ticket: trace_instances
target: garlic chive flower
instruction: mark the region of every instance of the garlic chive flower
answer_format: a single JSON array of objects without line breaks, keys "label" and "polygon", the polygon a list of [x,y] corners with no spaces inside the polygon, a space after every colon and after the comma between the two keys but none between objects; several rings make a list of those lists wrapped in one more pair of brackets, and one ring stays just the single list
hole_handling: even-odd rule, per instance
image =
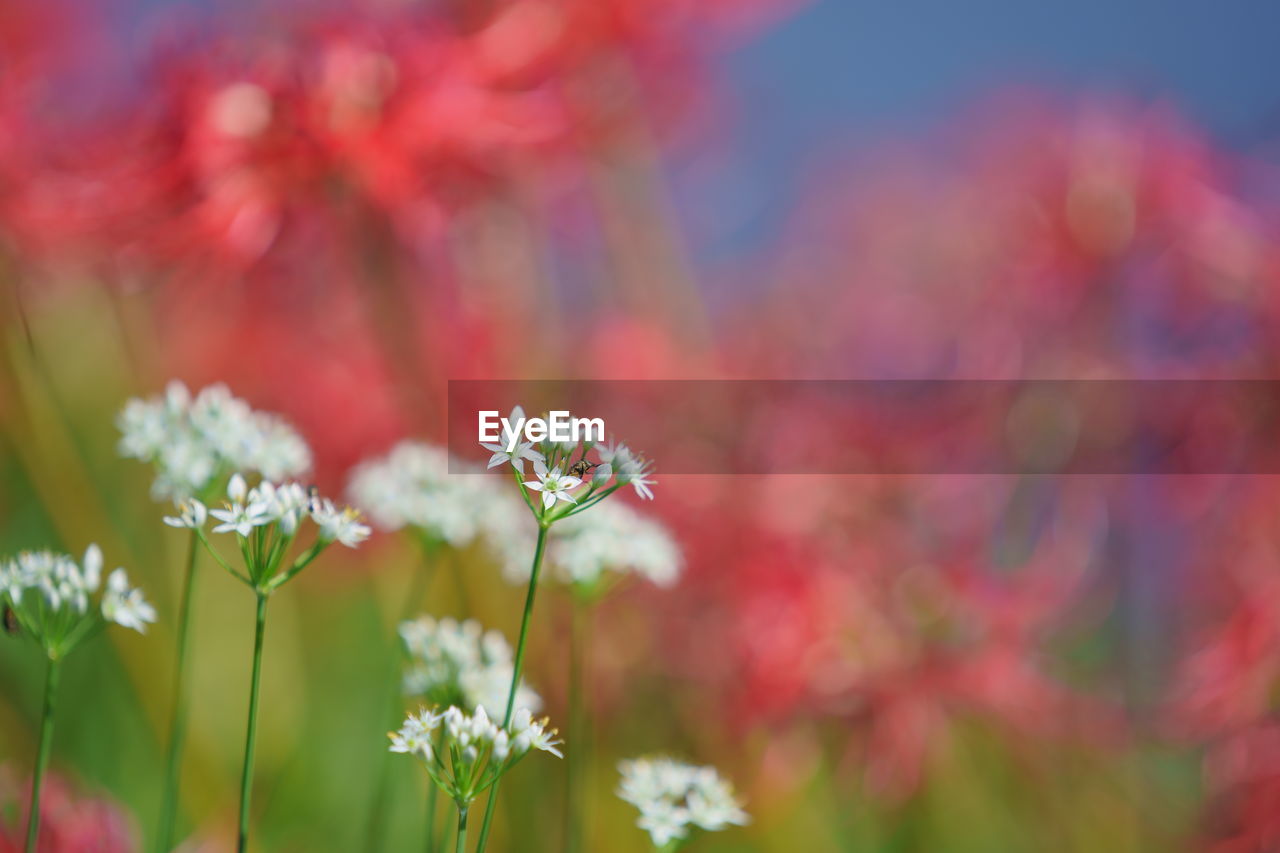
[{"label": "garlic chive flower", "polygon": [[463,810],[474,800],[531,751],[543,751],[561,757],[554,729],[547,729],[547,720],[535,720],[528,708],[519,709],[506,728],[492,722],[482,706],[469,714],[454,705],[442,712],[425,709],[416,714],[410,714],[399,731],[390,734],[390,752],[412,755],[421,761],[434,783]]},{"label": "garlic chive flower", "polygon": [[603,445],[597,449],[602,461],[617,478],[618,483],[632,486],[639,497],[644,500],[652,500],[654,496],[651,487],[656,482],[651,478],[652,464],[623,444],[619,443],[610,445]]},{"label": "garlic chive flower", "polygon": [[559,467],[548,469],[543,461],[539,460],[534,463],[536,479],[523,484],[531,490],[541,492],[544,510],[550,509],[558,500],[573,504],[577,503],[571,492],[584,482],[580,478],[563,474]]},{"label": "garlic chive flower", "polygon": [[[684,562],[679,548],[665,526],[622,503],[608,502],[590,512],[566,518],[552,529],[547,548],[547,574],[555,580],[585,593],[599,592],[611,575],[618,577],[634,575],[666,588],[677,582]],[[503,561],[504,578],[512,583],[528,582],[530,568],[526,560],[516,559]],[[527,535],[523,537],[523,553],[527,555],[531,541]]]},{"label": "garlic chive flower", "polygon": [[177,528],[194,529],[203,527],[207,520],[208,511],[204,504],[194,498],[178,502],[178,514],[174,516],[165,516],[162,520],[166,525]]},{"label": "garlic chive flower", "polygon": [[397,445],[384,457],[362,463],[353,473],[348,491],[354,503],[366,512],[376,527],[390,531],[410,528],[430,542],[443,543],[455,548],[466,547],[480,535],[489,506],[498,499],[499,491],[488,478],[476,476],[475,469],[452,457],[445,450],[422,443],[406,441]]},{"label": "garlic chive flower", "polygon": [[367,539],[371,532],[369,527],[361,522],[359,511],[349,507],[338,508],[331,499],[316,500],[310,514],[319,528],[319,539],[324,542],[336,542],[350,548],[354,548]]},{"label": "garlic chive flower", "polygon": [[156,622],[156,611],[144,598],[141,590],[131,587],[123,567],[111,572],[96,608],[92,600],[102,586],[103,555],[97,545],[90,545],[79,563],[71,556],[50,551],[23,552],[0,564],[0,600],[13,615],[21,631],[40,645],[52,660],[63,657],[96,629],[109,622],[144,633],[146,624]]},{"label": "garlic chive flower", "polygon": [[102,613],[107,620],[145,634],[145,625],[156,621],[155,609],[144,599],[141,589],[130,586],[125,569],[117,568],[109,575],[102,603]]},{"label": "garlic chive flower", "polygon": [[641,812],[636,826],[648,832],[655,847],[661,850],[675,850],[687,843],[695,831],[718,831],[733,825],[746,825],[750,818],[738,802],[732,787],[713,767],[692,765],[666,758],[643,758],[620,762],[619,767],[621,779],[617,794],[622,800],[635,806]]},{"label": "garlic chive flower", "polygon": [[[590,441],[557,441],[545,440],[536,445],[528,443],[517,445],[509,454],[505,445],[482,443],[482,447],[493,452],[489,462],[490,469],[511,461],[521,495],[541,527],[549,527],[553,522],[575,515],[600,502],[625,485],[630,485],[641,499],[653,499],[652,464],[622,443],[596,445]],[[524,480],[524,460],[534,462],[534,479]],[[516,406],[511,418],[523,418],[523,410]],[[512,441],[509,432],[505,439]]]},{"label": "garlic chive flower", "polygon": [[[199,500],[189,499],[182,504],[180,516],[165,519],[173,526],[191,527],[214,558],[235,577],[263,594],[269,593],[291,579],[334,542],[354,548],[367,539],[371,532],[369,527],[361,522],[359,512],[349,507],[340,507],[295,482],[279,484],[265,481],[250,489],[239,472],[231,477],[227,489],[227,500],[223,507],[206,511]],[[211,529],[214,534],[234,534],[238,540],[245,571],[233,568],[211,544],[202,526],[207,515],[219,522]],[[315,526],[314,541],[291,560],[287,559],[308,520]]]},{"label": "garlic chive flower", "polygon": [[[419,696],[437,707],[457,706],[467,711],[482,708],[491,716],[500,717],[505,711],[513,669],[513,654],[510,646],[500,632],[493,630],[485,631],[475,619],[459,622],[450,618],[435,619],[426,615],[400,624],[399,632],[410,660],[402,682],[406,695]],[[538,694],[522,683],[516,693],[515,705],[537,712],[543,702]]]},{"label": "garlic chive flower", "polygon": [[39,645],[46,657],[45,689],[29,803],[25,850],[34,851],[40,844],[41,798],[45,772],[48,765],[56,715],[58,679],[64,657],[109,621],[144,633],[146,624],[156,621],[156,613],[137,588],[131,587],[123,567],[111,572],[99,601],[94,601],[102,584],[103,557],[98,545],[90,545],[79,563],[71,556],[50,551],[23,552],[0,563],[0,609],[4,610],[6,631],[22,633]]},{"label": "garlic chive flower", "polygon": [[[492,452],[486,468],[490,469],[510,463],[518,473],[523,476],[525,459],[534,462],[545,461],[543,455],[534,449],[532,442],[518,442],[508,451],[513,436],[504,425],[501,442],[495,443],[480,442],[483,448]],[[523,408],[517,404],[507,419],[507,423],[516,424],[525,421],[525,414]]]},{"label": "garlic chive flower", "polygon": [[235,470],[258,475],[273,481],[299,475],[311,467],[311,454],[306,442],[279,416],[256,411],[221,384],[209,386],[193,396],[182,382],[172,381],[163,395],[147,399],[135,398],[128,401],[115,420],[122,435],[118,447],[120,455],[152,463],[157,471],[151,490],[154,498],[178,500],[204,495],[214,484]]}]

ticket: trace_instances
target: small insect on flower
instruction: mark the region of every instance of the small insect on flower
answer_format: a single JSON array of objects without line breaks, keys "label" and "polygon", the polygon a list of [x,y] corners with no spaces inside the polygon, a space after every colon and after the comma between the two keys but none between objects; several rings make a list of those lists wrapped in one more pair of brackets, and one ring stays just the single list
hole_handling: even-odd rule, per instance
[{"label": "small insect on flower", "polygon": [[573,464],[569,469],[569,473],[574,476],[580,478],[584,478],[595,469],[599,465],[584,458]]},{"label": "small insect on flower", "polygon": [[21,627],[18,621],[17,616],[13,609],[6,604],[3,608],[3,626],[6,633],[11,636],[15,636],[20,633]]}]

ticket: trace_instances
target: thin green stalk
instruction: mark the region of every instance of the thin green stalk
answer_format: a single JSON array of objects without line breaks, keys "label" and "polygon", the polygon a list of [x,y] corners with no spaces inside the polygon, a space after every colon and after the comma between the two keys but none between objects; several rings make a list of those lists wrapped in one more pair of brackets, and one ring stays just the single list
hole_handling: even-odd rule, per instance
[{"label": "thin green stalk", "polygon": [[[437,849],[442,851],[446,848],[448,831],[447,824],[444,834],[437,846],[436,827],[438,792],[438,786],[433,779],[428,778],[427,816],[426,825],[426,847],[427,853],[434,853]],[[443,732],[438,732],[435,739],[435,748],[438,752],[444,748]]]},{"label": "thin green stalk", "polygon": [[[521,679],[527,636],[540,576],[548,529],[544,524],[540,524],[531,570],[530,577],[514,661],[513,671],[503,723],[503,729],[509,726],[513,715],[516,692]],[[495,780],[490,790],[477,847],[477,853],[484,853],[495,809],[495,804],[500,780]]]},{"label": "thin green stalk", "polygon": [[259,591],[257,597],[256,626],[248,719],[242,775],[237,852],[243,853],[247,850],[252,774],[255,745],[263,644],[264,640],[267,596]]},{"label": "thin green stalk", "polygon": [[459,806],[459,810],[457,835],[455,847],[455,853],[465,853],[467,828],[468,806]]},{"label": "thin green stalk", "polygon": [[428,778],[428,787],[426,825],[426,853],[435,853],[436,847],[436,816],[437,810],[438,788],[434,781]]},{"label": "thin green stalk", "polygon": [[[421,542],[423,558],[423,563],[412,575],[409,589],[404,599],[398,622],[394,626],[393,634],[397,632],[400,624],[413,618],[419,611],[435,574],[438,563],[439,543],[424,538]],[[366,829],[367,849],[371,853],[377,853],[383,849],[387,807],[390,783],[390,755],[385,749],[375,785]],[[400,674],[398,670],[389,678],[393,687],[388,704],[391,730],[398,728],[404,715]],[[434,846],[432,826],[428,826],[427,850],[432,851]],[[396,644],[401,654],[396,657],[397,667],[404,656],[403,646],[397,638]]]},{"label": "thin green stalk", "polygon": [[171,714],[167,760],[156,846],[157,853],[168,853],[172,845],[183,750],[187,725],[188,707],[184,677],[189,635],[190,620],[196,575],[198,537],[194,530],[191,534],[179,613],[175,669],[172,685]]},{"label": "thin green stalk", "polygon": [[55,656],[50,656],[47,673],[38,750],[32,782],[25,849],[26,853],[35,853],[40,825],[40,810],[42,783],[49,760],[54,721],[55,697],[60,671],[60,660]]},{"label": "thin green stalk", "polygon": [[590,631],[590,605],[574,593],[572,597],[572,609],[570,643],[568,751],[565,823],[566,853],[579,853],[583,848],[585,805],[585,778],[589,745],[587,708],[584,700],[585,666],[584,658]]}]

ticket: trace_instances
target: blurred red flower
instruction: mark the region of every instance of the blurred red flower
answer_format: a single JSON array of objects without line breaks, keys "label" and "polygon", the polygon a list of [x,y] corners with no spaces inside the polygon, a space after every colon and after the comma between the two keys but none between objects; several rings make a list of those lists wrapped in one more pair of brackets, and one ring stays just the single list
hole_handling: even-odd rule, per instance
[{"label": "blurred red flower", "polygon": [[[51,774],[44,781],[41,798],[41,824],[37,853],[135,853],[140,847],[132,823],[119,806],[104,798],[88,796],[78,793],[61,777]],[[0,788],[0,800],[22,802],[21,819],[15,826],[0,825],[0,853],[17,853],[22,850],[25,839],[27,808],[27,790],[24,784],[22,794],[17,793],[14,777],[6,775]]]}]

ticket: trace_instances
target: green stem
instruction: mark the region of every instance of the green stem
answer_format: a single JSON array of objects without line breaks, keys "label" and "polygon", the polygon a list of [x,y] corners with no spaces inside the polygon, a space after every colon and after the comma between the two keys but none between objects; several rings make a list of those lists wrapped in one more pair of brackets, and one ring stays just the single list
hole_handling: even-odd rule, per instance
[{"label": "green stem", "polygon": [[32,782],[25,849],[26,853],[35,853],[40,824],[40,807],[43,778],[48,764],[53,731],[55,698],[61,663],[57,657],[50,657],[47,673],[38,750]]},{"label": "green stem", "polygon": [[428,778],[427,814],[426,819],[426,853],[434,853],[436,846],[436,816],[437,808],[438,788],[433,779]]},{"label": "green stem", "polygon": [[467,828],[468,806],[459,806],[459,812],[457,828],[457,835],[455,847],[455,853],[465,853]]},{"label": "green stem", "polygon": [[181,763],[187,724],[188,709],[184,677],[187,654],[191,611],[196,575],[198,537],[194,530],[191,534],[179,613],[175,669],[172,690],[168,751],[156,847],[157,853],[167,853],[172,847]]},{"label": "green stem", "polygon": [[583,848],[585,797],[584,775],[587,764],[589,742],[587,710],[584,699],[585,665],[584,658],[590,631],[590,612],[587,604],[573,594],[570,642],[568,751],[565,823],[566,853],[579,853]]},{"label": "green stem", "polygon": [[[388,702],[390,729],[398,729],[403,719],[403,694],[400,676],[400,667],[406,656],[398,633],[400,624],[411,619],[419,613],[436,570],[438,550],[438,543],[424,539],[420,541],[424,561],[412,574],[409,588],[403,601],[399,619],[392,628],[398,654],[393,653],[396,669],[392,672],[389,680],[393,688]],[[384,749],[370,808],[366,832],[366,850],[377,853],[383,849],[387,806],[390,783],[390,753]],[[432,850],[434,842],[428,837],[427,850]]]},{"label": "green stem", "polygon": [[267,595],[257,592],[256,626],[248,719],[242,775],[237,852],[243,853],[247,850],[252,774],[255,745],[263,644],[264,640]]},{"label": "green stem", "polygon": [[[503,723],[504,730],[509,726],[514,710],[515,695],[521,679],[527,636],[540,576],[548,529],[546,525],[540,524],[538,534],[514,662],[513,671]],[[495,780],[491,787],[477,847],[477,853],[481,853],[485,850],[493,816],[500,780]]]}]

